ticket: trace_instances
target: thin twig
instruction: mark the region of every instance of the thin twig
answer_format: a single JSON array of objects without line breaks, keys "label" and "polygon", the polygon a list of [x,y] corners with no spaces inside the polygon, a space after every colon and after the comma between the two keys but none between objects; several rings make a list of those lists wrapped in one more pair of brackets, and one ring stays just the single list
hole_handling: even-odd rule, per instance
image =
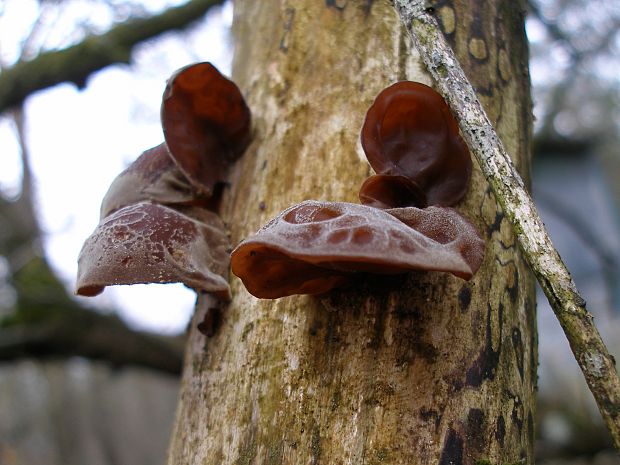
[{"label": "thin twig", "polygon": [[461,130],[504,212],[513,225],[514,231],[524,255],[545,293],[565,333],[577,361],[593,394],[613,439],[616,449],[620,450],[620,381],[614,365],[614,361],[603,342],[567,269],[553,246],[542,222],[521,178],[483,109],[471,84],[467,79],[454,54],[440,30],[431,10],[427,10],[424,0],[393,0],[403,23],[411,35],[414,44],[437,84],[438,90],[444,97],[459,121]]}]

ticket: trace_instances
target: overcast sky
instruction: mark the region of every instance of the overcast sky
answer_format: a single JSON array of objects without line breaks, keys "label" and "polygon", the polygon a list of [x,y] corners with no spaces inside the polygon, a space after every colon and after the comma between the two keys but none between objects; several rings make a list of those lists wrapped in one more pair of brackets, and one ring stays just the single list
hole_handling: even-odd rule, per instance
[{"label": "overcast sky", "polygon": [[[35,94],[26,101],[27,135],[36,183],[38,208],[45,234],[45,249],[51,263],[72,291],[76,273],[77,258],[81,245],[97,225],[100,203],[112,180],[143,151],[161,143],[163,139],[159,118],[159,108],[166,79],[176,69],[196,61],[212,61],[224,74],[230,74],[231,54],[229,28],[232,18],[232,8],[229,4],[223,8],[216,8],[188,34],[171,33],[138,48],[133,57],[131,66],[111,66],[92,76],[84,90],[80,91],[70,84],[64,84]],[[119,308],[123,318],[136,327],[167,332],[177,332],[184,329],[193,308],[194,293],[183,286],[175,285],[144,285],[108,287],[103,294],[94,298],[80,298],[85,304]],[[9,0],[0,4],[0,56],[5,64],[14,61],[24,36],[29,31],[37,13],[37,1],[23,0]],[[59,18],[49,17],[53,32],[45,40],[54,46],[65,46],[79,37],[68,38],[66,33],[74,23],[95,18],[103,31],[112,19],[103,7],[100,12],[93,11],[93,2],[70,1],[71,8]],[[12,124],[7,118],[0,118],[0,187],[15,194],[19,182],[20,172],[19,152]],[[153,13],[167,5],[184,3],[150,0],[145,2]]]}]

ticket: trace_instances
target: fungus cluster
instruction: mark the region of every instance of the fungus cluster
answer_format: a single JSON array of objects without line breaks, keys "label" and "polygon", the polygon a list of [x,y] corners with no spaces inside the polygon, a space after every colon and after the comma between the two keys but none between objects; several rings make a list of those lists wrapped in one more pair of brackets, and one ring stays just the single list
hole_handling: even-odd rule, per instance
[{"label": "fungus cluster", "polygon": [[78,259],[77,294],[87,296],[98,295],[107,285],[181,282],[198,291],[212,293],[221,300],[230,300],[228,276],[230,242],[223,223],[216,213],[221,187],[226,180],[228,167],[243,153],[251,138],[251,120],[250,111],[236,85],[209,63],[197,63],[181,69],[169,79],[163,97],[161,116],[165,142],[145,152],[114,180],[102,202],[99,225],[85,242]]},{"label": "fungus cluster", "polygon": [[399,274],[414,270],[445,271],[464,279],[470,279],[480,266],[484,252],[484,243],[474,225],[450,207],[460,201],[467,189],[471,172],[471,160],[467,147],[460,137],[457,124],[442,97],[431,88],[420,83],[399,82],[381,91],[368,111],[361,133],[362,148],[376,174],[363,183],[359,195],[362,205],[343,202],[306,201],[288,208],[249,238],[240,243],[231,255],[232,272],[240,278],[250,293],[259,298],[276,298],[296,294],[319,294],[347,283],[360,273]]}]

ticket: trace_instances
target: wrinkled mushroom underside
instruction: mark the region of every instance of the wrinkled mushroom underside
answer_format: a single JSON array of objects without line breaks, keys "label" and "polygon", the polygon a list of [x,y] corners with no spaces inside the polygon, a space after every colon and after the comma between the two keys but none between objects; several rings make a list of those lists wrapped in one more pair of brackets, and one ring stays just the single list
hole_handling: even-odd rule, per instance
[{"label": "wrinkled mushroom underside", "polygon": [[140,203],[119,209],[100,223],[93,234],[86,240],[78,259],[79,269],[76,288],[78,294],[87,296],[98,295],[107,285],[181,282],[195,289],[209,291],[224,299],[229,298],[228,282],[223,278],[227,271],[229,260],[227,247],[228,243],[221,220],[213,213],[200,209],[188,209],[187,213],[194,216],[200,215],[199,221],[175,210],[157,204]]},{"label": "wrinkled mushroom underside", "polygon": [[227,283],[230,243],[223,223],[216,214],[230,164],[243,153],[251,139],[250,112],[238,87],[209,63],[197,63],[178,70],[169,80],[163,95],[161,118],[166,142],[146,151],[114,180],[102,202],[99,225],[85,243],[78,259],[77,293],[90,296],[99,294],[107,285],[181,282],[195,290],[213,293],[222,300],[230,300],[230,291]]},{"label": "wrinkled mushroom underside", "polygon": [[[480,264],[484,246],[472,225],[450,209],[398,209],[412,212],[397,212],[412,223],[423,225],[422,230],[416,230],[386,211],[366,206],[342,202],[305,201],[286,210],[238,247],[232,254],[232,271],[243,280],[247,289],[255,296],[265,298],[295,294],[324,292],[348,280],[353,273],[364,272],[384,274],[396,274],[414,270],[445,271],[468,280]],[[438,217],[442,224],[440,233],[429,225],[437,214],[441,210]]]},{"label": "wrinkled mushroom underside", "polygon": [[100,214],[102,219],[122,208],[130,205],[146,201],[158,203],[165,205],[191,205],[197,203],[196,196],[191,185],[173,161],[164,142],[163,143],[143,153],[125,170],[115,178],[103,199]]}]

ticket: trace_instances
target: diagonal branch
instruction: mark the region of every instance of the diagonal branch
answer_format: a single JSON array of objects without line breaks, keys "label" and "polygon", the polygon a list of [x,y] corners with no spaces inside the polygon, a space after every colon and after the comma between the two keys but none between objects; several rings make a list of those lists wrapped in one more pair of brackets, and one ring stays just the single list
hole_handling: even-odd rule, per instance
[{"label": "diagonal branch", "polygon": [[73,82],[79,87],[83,87],[88,77],[93,73],[111,64],[129,62],[132,49],[140,43],[167,31],[183,28],[203,15],[213,6],[222,4],[225,0],[192,0],[181,6],[172,8],[158,15],[126,22],[115,27],[103,35],[89,36],[77,44],[62,50],[43,52],[31,61],[20,61],[11,68],[4,70],[0,75],[0,113],[23,102],[27,96],[36,91],[64,82]]},{"label": "diagonal branch", "polygon": [[620,383],[614,362],[602,340],[569,273],[554,247],[521,178],[483,109],[471,84],[467,79],[454,54],[440,30],[431,9],[427,9],[425,0],[394,0],[395,6],[416,47],[437,85],[439,91],[444,97],[459,121],[461,130],[503,210],[512,223],[515,234],[525,257],[544,291],[563,329],[578,363],[592,392],[613,439],[616,449],[620,450]]}]

